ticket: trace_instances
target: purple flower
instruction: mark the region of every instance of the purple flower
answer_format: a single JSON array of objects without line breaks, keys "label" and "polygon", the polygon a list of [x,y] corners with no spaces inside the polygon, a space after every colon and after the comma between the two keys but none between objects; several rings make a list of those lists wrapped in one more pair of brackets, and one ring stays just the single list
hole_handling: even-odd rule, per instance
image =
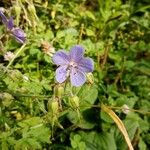
[{"label": "purple flower", "polygon": [[19,42],[23,44],[24,43],[26,39],[26,35],[23,30],[18,27],[15,27],[13,22],[13,18],[11,16],[8,20],[6,17],[3,13],[3,12],[0,11],[0,15],[2,19],[2,21],[3,23],[10,32],[12,35],[12,37],[13,35],[15,39]]},{"label": "purple flower", "polygon": [[94,70],[94,63],[92,59],[90,58],[84,58],[84,50],[82,46],[77,45],[72,47],[70,53],[68,53],[63,50],[61,50],[55,53],[53,57],[53,62],[57,65],[59,66],[56,71],[56,79],[59,83],[63,83],[69,76],[72,85],[77,87],[83,85],[85,83],[86,79],[86,73],[91,72]]}]

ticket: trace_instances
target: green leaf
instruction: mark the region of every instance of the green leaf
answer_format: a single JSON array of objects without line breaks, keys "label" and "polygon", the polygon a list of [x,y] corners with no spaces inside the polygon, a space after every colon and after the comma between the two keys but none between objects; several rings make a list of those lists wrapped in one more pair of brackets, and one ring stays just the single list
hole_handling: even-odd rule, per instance
[{"label": "green leaf", "polygon": [[142,139],[141,137],[138,145],[139,149],[140,150],[147,150],[147,148],[146,144]]},{"label": "green leaf", "polygon": [[42,124],[43,120],[39,117],[34,117],[24,120],[23,121],[18,123],[19,126],[23,128],[27,127],[31,127],[36,126],[40,124]]},{"label": "green leaf", "polygon": [[86,106],[86,104],[94,104],[95,100],[96,101],[98,94],[97,86],[93,85],[94,86],[87,85],[85,86],[81,89],[79,93],[79,97],[81,105],[85,106],[84,105]]},{"label": "green leaf", "polygon": [[117,150],[117,149],[114,138],[113,134],[105,132],[106,133],[102,132],[100,133],[92,132],[84,132],[82,131],[77,133],[71,134],[71,142],[74,142],[76,136],[79,136],[80,138],[80,140],[76,141],[76,147],[77,145],[79,149],[79,146],[82,142],[83,147],[87,150],[98,150],[96,149],[103,150]]},{"label": "green leaf", "polygon": [[95,14],[90,11],[86,11],[85,14],[86,16],[95,21],[96,19],[94,15]]},{"label": "green leaf", "polygon": [[81,128],[86,129],[92,129],[95,125],[95,118],[92,116],[94,115],[91,109],[87,109],[78,113],[80,113],[79,115],[75,110],[73,111],[69,111],[67,116],[70,121],[75,125]]},{"label": "green leaf", "polygon": [[86,29],[86,32],[87,36],[95,36],[95,32],[89,29]]}]

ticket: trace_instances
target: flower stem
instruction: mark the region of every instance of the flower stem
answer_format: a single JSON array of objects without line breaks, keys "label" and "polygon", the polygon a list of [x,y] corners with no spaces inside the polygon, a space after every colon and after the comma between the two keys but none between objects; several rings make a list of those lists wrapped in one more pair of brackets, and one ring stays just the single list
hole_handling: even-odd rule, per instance
[{"label": "flower stem", "polygon": [[16,58],[22,51],[26,45],[27,44],[23,44],[21,47],[14,56],[9,63],[6,68],[4,72],[4,73],[7,72],[7,71],[10,66],[14,61]]}]

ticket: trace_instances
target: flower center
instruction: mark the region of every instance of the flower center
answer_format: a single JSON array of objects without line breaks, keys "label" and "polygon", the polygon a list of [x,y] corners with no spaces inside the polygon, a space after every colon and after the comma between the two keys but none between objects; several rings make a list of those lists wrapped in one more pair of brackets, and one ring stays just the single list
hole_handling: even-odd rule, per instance
[{"label": "flower center", "polygon": [[72,60],[69,64],[70,67],[77,68],[77,63],[76,63],[73,61]]}]

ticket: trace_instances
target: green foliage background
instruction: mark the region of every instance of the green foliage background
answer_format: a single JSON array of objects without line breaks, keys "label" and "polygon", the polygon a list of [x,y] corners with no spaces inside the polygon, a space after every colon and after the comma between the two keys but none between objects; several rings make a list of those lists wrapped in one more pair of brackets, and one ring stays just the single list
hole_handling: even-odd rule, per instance
[{"label": "green foliage background", "polygon": [[[59,149],[98,150],[124,150],[128,148],[122,135],[111,118],[98,107],[103,103],[113,109],[125,125],[134,148],[138,150],[147,150],[150,145],[150,119],[149,115],[150,103],[150,44],[149,40],[150,34],[150,4],[149,0],[130,0],[126,1],[122,0],[46,0],[35,0],[31,1],[27,0],[2,0],[0,5],[6,9],[7,16],[13,15],[15,19],[15,24],[20,26],[27,33],[27,42],[21,50],[21,45],[13,39],[5,34],[5,28],[1,23],[0,28],[0,110],[0,149],[4,150],[13,149],[11,150],[44,149]],[[59,88],[59,86],[55,81],[55,73],[56,67],[52,62],[51,56],[46,53],[41,45],[42,41],[48,41],[56,50],[63,49],[69,50],[73,45],[78,44],[82,45],[86,51],[86,56],[93,58],[95,65],[95,69],[93,73],[94,79],[94,83],[86,83],[82,88],[73,88],[73,93],[77,93],[79,100],[79,109],[74,108],[76,104],[70,103],[67,94],[61,97],[62,103],[62,109],[58,108],[57,103],[55,106],[54,96]],[[8,51],[14,52],[16,57],[13,62],[4,61],[4,54]],[[128,114],[123,114],[122,107],[125,103],[131,109]],[[68,85],[65,90],[66,94],[70,89]]]}]

